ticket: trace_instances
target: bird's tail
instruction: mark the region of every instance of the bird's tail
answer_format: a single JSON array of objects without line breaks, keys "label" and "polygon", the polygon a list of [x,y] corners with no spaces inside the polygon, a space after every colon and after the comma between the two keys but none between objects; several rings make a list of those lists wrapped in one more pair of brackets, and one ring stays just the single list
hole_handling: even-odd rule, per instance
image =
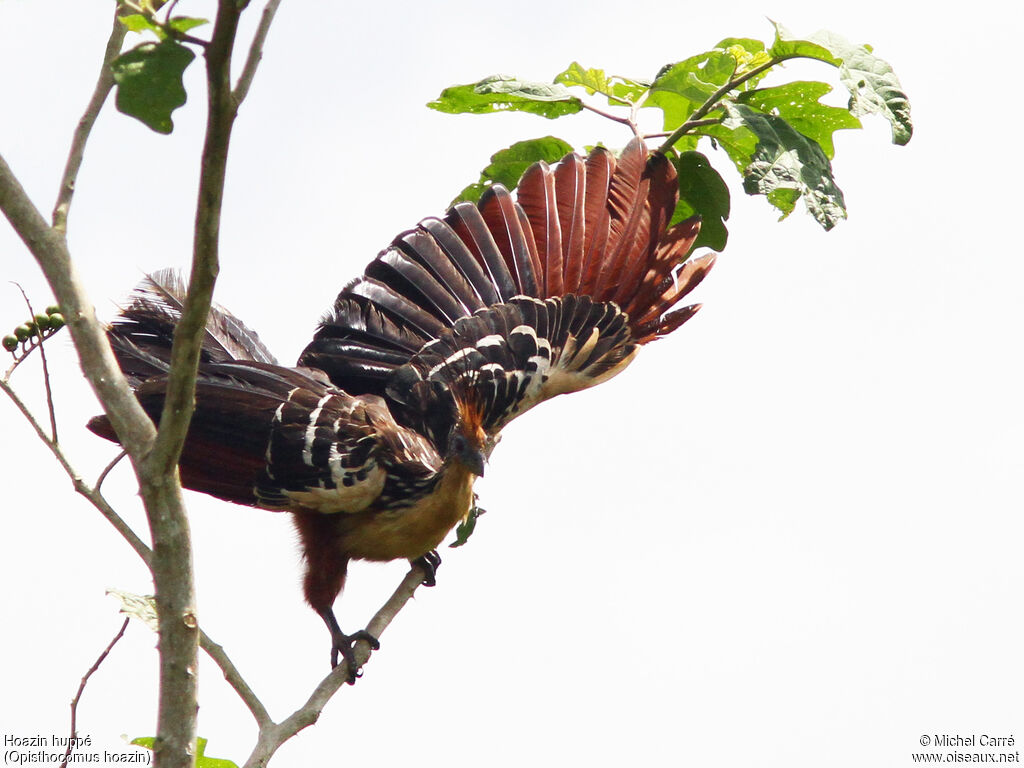
[{"label": "bird's tail", "polygon": [[[168,370],[174,331],[181,317],[188,285],[176,270],[164,269],[146,276],[135,288],[108,330],[108,336],[122,370],[134,387],[152,376],[164,374]],[[208,316],[202,343],[201,363],[242,361],[275,364],[274,357],[260,340],[256,333],[223,307],[213,304]]]},{"label": "bird's tail", "polygon": [[[253,488],[266,464],[265,455],[270,426],[276,410],[294,388],[324,389],[326,380],[317,380],[314,373],[275,367],[274,358],[252,330],[221,306],[212,306],[204,333],[196,392],[196,409],[180,464],[184,486],[243,504],[254,504]],[[145,277],[134,290],[107,332],[117,360],[145,410],[157,422],[163,407],[174,331],[180,319],[188,286],[174,270],[161,270]],[[90,419],[87,428],[103,438],[118,442],[112,426],[104,414]]]}]

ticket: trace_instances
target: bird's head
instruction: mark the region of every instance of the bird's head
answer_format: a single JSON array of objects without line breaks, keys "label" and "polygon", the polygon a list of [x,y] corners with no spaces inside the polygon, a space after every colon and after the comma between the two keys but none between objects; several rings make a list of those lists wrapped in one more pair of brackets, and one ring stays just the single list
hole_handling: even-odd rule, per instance
[{"label": "bird's head", "polygon": [[448,440],[447,458],[459,462],[475,475],[483,477],[486,462],[493,444],[483,425],[482,417],[479,410],[461,402],[458,407],[458,415]]}]

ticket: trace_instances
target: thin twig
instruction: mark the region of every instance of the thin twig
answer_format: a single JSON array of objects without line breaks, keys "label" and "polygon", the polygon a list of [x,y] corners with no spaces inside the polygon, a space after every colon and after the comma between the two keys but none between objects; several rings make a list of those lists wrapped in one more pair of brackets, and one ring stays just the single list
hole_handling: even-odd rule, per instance
[{"label": "thin twig", "polygon": [[265,43],[271,24],[282,0],[268,0],[268,4],[264,7],[259,24],[252,41],[245,64],[234,89],[233,94],[236,106],[241,104],[247,96],[262,56]]},{"label": "thin twig", "polygon": [[[300,731],[316,722],[327,703],[349,679],[347,664],[343,663],[330,672],[314,690],[304,705],[280,723],[261,726],[256,746],[242,768],[263,768],[281,745]],[[368,632],[379,638],[401,609],[407,604],[424,579],[424,572],[418,567],[413,567],[405,577],[392,595],[373,617],[366,627]],[[364,640],[355,645],[356,662],[361,668],[369,660],[371,653],[369,646]]]},{"label": "thin twig", "polygon": [[165,23],[169,22],[172,14],[179,1],[180,0],[171,0],[166,4]]},{"label": "thin twig", "polygon": [[127,451],[122,450],[104,469],[99,476],[93,489],[99,494],[102,485],[110,471],[124,458],[127,456]]},{"label": "thin twig", "polygon": [[103,105],[114,83],[110,62],[119,54],[128,29],[120,20],[117,9],[115,9],[113,26],[104,53],[103,62],[94,91],[86,109],[76,128],[61,182],[56,203],[52,215],[53,228],[62,233],[66,232],[68,214],[74,193],[76,181],[84,156],[85,145]]},{"label": "thin twig", "polygon": [[622,117],[606,111],[585,103],[582,103],[583,108],[612,121],[632,126],[633,122],[630,118]]},{"label": "thin twig", "polygon": [[195,45],[204,49],[209,46],[209,42],[184,32],[181,32],[169,26],[164,28],[167,35],[177,41]]},{"label": "thin twig", "polygon": [[238,695],[253,715],[261,731],[267,727],[272,727],[274,723],[265,707],[241,675],[222,647],[211,639],[206,633],[200,630],[200,646],[222,671],[225,679]]},{"label": "thin twig", "polygon": [[126,617],[118,632],[82,678],[77,692],[71,703],[71,725],[69,742],[59,768],[66,768],[72,752],[77,743],[77,707],[90,677],[95,673],[114,647],[124,634],[131,618]]},{"label": "thin twig", "polygon": [[89,486],[72,466],[60,446],[50,439],[32,413],[7,381],[0,379],[0,388],[12,401],[33,428],[39,438],[53,454],[72,482],[75,491],[87,499],[115,528],[149,567],[152,554],[150,549],[134,532],[110,505],[98,490]]},{"label": "thin twig", "polygon": [[[50,434],[53,442],[58,443],[57,429],[52,390],[45,350],[43,348],[43,335],[44,331],[36,322],[34,331],[39,340],[38,345],[40,357],[49,418],[51,430]],[[12,281],[20,292],[26,305],[31,322],[35,323],[35,311],[28,296],[20,284]]]}]

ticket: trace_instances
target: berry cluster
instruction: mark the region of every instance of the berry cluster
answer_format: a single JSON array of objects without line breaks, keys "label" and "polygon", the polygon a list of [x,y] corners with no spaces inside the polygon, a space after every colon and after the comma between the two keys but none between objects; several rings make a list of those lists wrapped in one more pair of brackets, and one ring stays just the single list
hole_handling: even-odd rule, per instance
[{"label": "berry cluster", "polygon": [[1,343],[4,349],[13,354],[17,354],[19,348],[25,353],[42,341],[50,337],[64,326],[65,322],[58,306],[52,305],[47,307],[44,314],[36,314],[33,319],[16,327],[12,334],[4,336]]}]

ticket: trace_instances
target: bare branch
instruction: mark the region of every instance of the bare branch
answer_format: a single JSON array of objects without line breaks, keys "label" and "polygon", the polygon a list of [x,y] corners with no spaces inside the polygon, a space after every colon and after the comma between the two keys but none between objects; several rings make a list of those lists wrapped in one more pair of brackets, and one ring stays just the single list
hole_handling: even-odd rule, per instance
[{"label": "bare branch", "polygon": [[262,58],[264,45],[273,19],[282,0],[269,0],[264,8],[259,25],[251,43],[247,59],[233,93],[236,105],[240,105],[245,99],[255,76],[257,68]]},{"label": "bare branch", "polygon": [[629,118],[619,116],[588,104],[584,103],[583,108],[609,120],[629,126],[635,130],[633,121]]},{"label": "bare branch", "polygon": [[127,452],[122,450],[104,469],[99,476],[94,487],[96,492],[100,492],[103,483],[110,471],[123,459],[127,456]]},{"label": "bare branch", "polygon": [[[150,549],[110,505],[98,490],[89,486],[72,466],[60,446],[50,439],[29,409],[6,380],[0,379],[0,388],[12,401],[33,428],[39,438],[53,454],[72,482],[75,491],[87,499],[115,528],[149,567],[152,554]],[[101,480],[110,468],[109,466],[101,476]]]},{"label": "bare branch", "polygon": [[230,66],[241,9],[236,0],[219,0],[211,41],[205,48],[208,108],[195,221],[192,265],[188,291],[174,335],[166,391],[158,432],[151,451],[144,459],[138,473],[154,546],[152,563],[159,623],[160,683],[155,761],[162,768],[191,768],[197,717],[197,652],[200,639],[195,607],[191,538],[177,474],[177,465],[194,409],[195,384],[204,331],[219,267],[218,243],[226,168],[232,126],[238,110],[230,87]]},{"label": "bare branch", "polygon": [[196,211],[192,264],[187,295],[175,330],[166,392],[157,440],[147,462],[153,477],[169,475],[177,464],[193,410],[195,381],[205,326],[219,269],[219,230],[228,151],[233,123],[238,109],[230,88],[230,61],[235,39],[240,11],[233,0],[220,0],[213,36],[205,52],[208,93],[207,127],[201,161],[200,185]]},{"label": "bare branch", "polygon": [[110,64],[120,51],[128,29],[120,22],[118,10],[115,9],[113,26],[105,49],[102,65],[94,91],[87,107],[76,128],[52,216],[52,222],[54,229],[60,232],[66,232],[68,214],[74,193],[76,181],[83,160],[85,146],[96,120],[107,97],[114,84],[113,76]]},{"label": "bare branch", "polygon": [[82,678],[76,694],[71,703],[71,713],[70,740],[59,768],[66,768],[77,739],[77,708],[89,679],[98,669],[116,644],[124,634],[131,618],[126,617],[118,632]]},{"label": "bare branch", "polygon": [[137,457],[146,453],[155,436],[155,428],[141,407],[120,371],[106,338],[105,329],[96,317],[92,301],[88,297],[69,253],[64,235],[47,224],[4,159],[0,155],[0,207],[41,268],[60,306],[80,359],[83,372],[104,408],[122,444],[131,456]]},{"label": "bare branch", "polygon": [[260,729],[275,726],[265,707],[246,682],[224,650],[222,646],[216,643],[204,632],[200,630],[200,646],[221,670],[227,682],[236,692],[253,715]]},{"label": "bare branch", "polygon": [[[281,745],[300,731],[316,722],[327,703],[348,680],[348,666],[344,663],[337,667],[320,682],[304,705],[279,724],[270,723],[260,728],[257,744],[242,768],[263,768]],[[367,631],[379,638],[401,609],[407,604],[423,581],[425,574],[421,568],[413,567],[389,599],[378,611],[367,625]],[[354,646],[357,664],[361,667],[370,659],[371,651],[366,641],[361,641]]]}]

